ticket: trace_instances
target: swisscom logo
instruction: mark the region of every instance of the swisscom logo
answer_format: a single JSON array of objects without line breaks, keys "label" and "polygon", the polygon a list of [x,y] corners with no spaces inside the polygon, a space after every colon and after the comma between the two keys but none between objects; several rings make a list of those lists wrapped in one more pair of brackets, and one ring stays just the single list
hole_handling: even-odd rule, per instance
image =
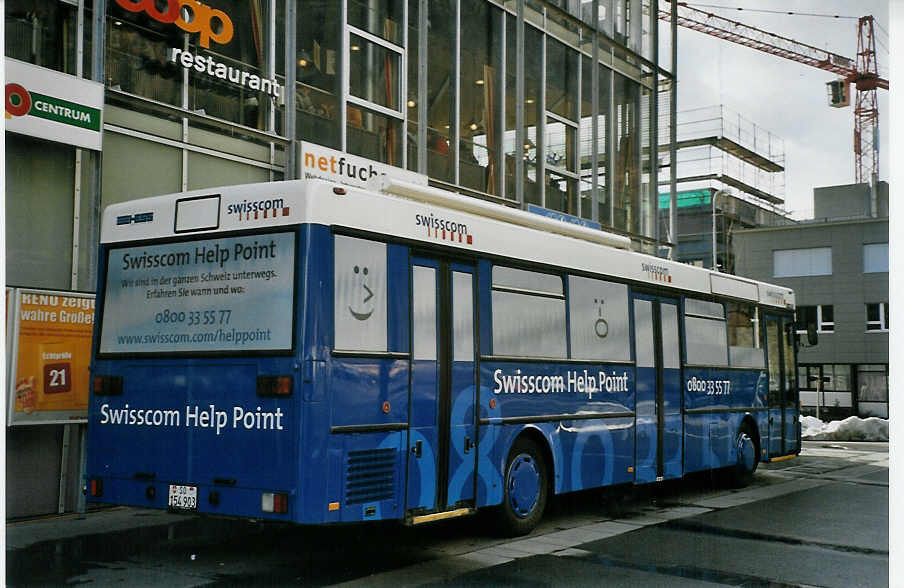
[{"label": "swisscom logo", "polygon": [[34,92],[30,92],[20,84],[8,82],[5,86],[5,118],[10,119],[14,117],[31,116],[94,131],[100,131],[101,113],[99,109],[86,106],[62,99]]}]

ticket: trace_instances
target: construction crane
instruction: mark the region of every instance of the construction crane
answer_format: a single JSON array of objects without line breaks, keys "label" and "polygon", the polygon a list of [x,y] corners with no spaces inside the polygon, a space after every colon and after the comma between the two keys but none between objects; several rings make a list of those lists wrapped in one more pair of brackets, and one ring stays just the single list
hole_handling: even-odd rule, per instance
[{"label": "construction crane", "polygon": [[[877,90],[890,88],[888,80],[879,77],[876,55],[873,16],[862,16],[858,22],[857,56],[855,60],[710,13],[693,8],[682,2],[677,2],[677,24],[687,28],[836,74],[841,78],[828,83],[830,105],[837,107],[849,106],[850,102],[849,88],[852,83],[856,90],[854,123],[855,182],[860,183],[871,182],[873,177],[879,177],[878,128],[879,116]],[[659,19],[671,22],[671,11],[660,9]]]}]

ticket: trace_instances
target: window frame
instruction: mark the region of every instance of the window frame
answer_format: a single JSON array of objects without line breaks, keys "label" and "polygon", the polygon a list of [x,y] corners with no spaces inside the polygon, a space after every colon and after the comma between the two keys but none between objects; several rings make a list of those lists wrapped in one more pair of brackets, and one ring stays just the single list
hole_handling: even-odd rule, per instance
[{"label": "window frame", "polygon": [[[866,333],[889,333],[889,302],[878,302],[876,303],[865,303],[866,317]],[[870,307],[876,305],[879,313],[879,319],[875,321],[869,320]],[[879,328],[869,328],[874,325]]]},{"label": "window frame", "polygon": [[[816,304],[818,305],[803,305],[797,306],[796,310],[815,308],[816,310],[816,317],[817,333],[826,334],[830,334],[835,332],[834,310],[834,305]],[[832,321],[825,321],[823,318],[823,308],[827,308],[831,309],[832,317]],[[805,335],[807,332],[806,328],[802,329],[798,328],[799,324],[795,315],[795,333],[801,335]]]},{"label": "window frame", "polygon": [[[386,241],[362,236],[340,233],[333,233],[331,246],[332,252],[331,268],[332,276],[331,292],[332,298],[332,319],[331,348],[333,354],[360,355],[386,354],[391,353],[391,341],[389,291],[389,281],[391,273],[389,254],[390,244]],[[375,339],[376,344],[371,341],[369,346],[356,345],[349,347],[341,346],[349,338],[344,331],[340,334],[342,326],[338,318],[342,314],[340,305],[343,301],[339,294],[339,277],[336,265],[343,260],[337,252],[338,244],[341,240],[350,245],[354,242],[360,242],[365,247],[382,248],[382,278],[384,282],[381,289],[378,283],[374,286],[373,293],[377,298],[374,304],[376,319],[383,318],[383,324],[375,323],[378,332]],[[360,337],[351,337],[356,343],[360,343]],[[358,273],[356,264],[354,274]],[[378,300],[381,294],[384,300]]]},{"label": "window frame", "polygon": [[[568,355],[570,360],[583,362],[624,363],[630,363],[632,359],[631,333],[633,326],[631,319],[631,302],[632,298],[630,288],[626,283],[610,280],[598,276],[592,277],[568,272],[566,276],[567,289],[566,294]],[[624,346],[625,354],[620,357],[614,357],[610,355],[606,357],[594,357],[584,356],[580,340],[576,339],[575,319],[581,309],[577,307],[572,293],[582,287],[581,282],[597,282],[594,287],[602,285],[613,290],[617,287],[624,293],[624,307],[615,311],[624,310],[624,316],[618,316],[623,322],[617,326],[613,323],[613,327],[623,327]],[[609,326],[613,322],[611,317],[606,322],[607,337],[614,330],[620,330]]]},{"label": "window frame", "polygon": [[[298,336],[299,298],[302,294],[300,287],[300,273],[298,263],[302,253],[300,249],[302,240],[298,230],[299,225],[284,225],[263,229],[196,233],[189,236],[182,234],[162,238],[116,242],[101,245],[99,253],[103,261],[103,282],[98,290],[95,315],[98,326],[97,335],[90,344],[98,360],[136,358],[142,359],[205,358],[236,356],[258,357],[267,356],[290,356],[295,354],[301,342]],[[211,349],[192,351],[179,350],[129,351],[101,351],[104,329],[108,326],[105,321],[110,275],[108,270],[113,252],[142,247],[148,247],[173,244],[186,244],[235,238],[258,237],[270,235],[291,235],[293,240],[292,254],[294,258],[291,264],[294,274],[292,278],[291,315],[292,326],[289,347],[263,349]]]},{"label": "window frame", "polygon": [[[563,274],[545,269],[530,269],[502,263],[493,263],[490,272],[490,332],[492,356],[530,360],[550,360],[561,361],[570,359],[569,323],[568,310],[568,297],[566,287],[566,281]],[[526,296],[536,299],[559,301],[562,306],[562,356],[549,355],[514,353],[499,353],[497,346],[498,342],[496,325],[497,315],[496,310],[497,304],[494,293],[521,296]],[[526,274],[537,274],[558,279],[559,283],[558,292],[543,288],[542,283],[535,287],[513,284],[496,284],[494,275],[496,268],[515,271],[509,277],[513,277],[517,280],[519,271]]]},{"label": "window frame", "polygon": [[[880,243],[864,243],[862,247],[863,255],[863,273],[889,273],[888,252],[888,242],[882,242]],[[875,248],[878,246],[884,246],[884,269],[868,269],[868,253],[867,255],[868,248]]]},{"label": "window frame", "polygon": [[[729,344],[729,327],[726,317],[725,300],[706,300],[701,298],[683,297],[681,307],[681,317],[683,324],[684,367],[693,367],[697,366],[706,367],[727,368],[731,367]],[[708,321],[712,323],[721,324],[724,331],[724,336],[719,344],[724,354],[724,361],[720,363],[715,361],[703,362],[695,362],[690,360],[690,334],[695,331],[689,327],[688,318],[697,321]],[[716,306],[721,307],[721,317],[714,311]],[[690,302],[692,307],[688,312],[688,302]],[[692,308],[696,303],[701,305],[697,308]]]},{"label": "window frame", "polygon": [[[834,271],[833,262],[833,249],[830,245],[829,247],[814,247],[804,248],[776,249],[772,250],[773,258],[773,278],[801,277],[824,276],[832,276]],[[786,272],[779,273],[776,255],[783,253],[788,253],[797,252],[802,256],[804,251],[811,255],[817,251],[828,251],[828,272],[822,272],[816,273],[811,270],[802,271],[796,270],[790,273]],[[808,266],[812,266],[812,258],[807,260]],[[800,259],[794,259],[794,263],[800,263]]]},{"label": "window frame", "polygon": [[[730,300],[725,300],[723,304],[727,329],[728,340],[729,366],[742,368],[761,369],[765,367],[766,355],[760,334],[760,308],[756,303],[748,301]],[[751,324],[748,328],[752,329],[752,346],[732,345],[732,329],[738,329],[741,325],[732,325],[731,314],[740,314],[747,317]],[[751,352],[746,352],[751,358],[757,350],[759,354],[758,361],[745,361],[741,350],[755,350]],[[750,311],[752,308],[752,315],[744,312],[744,310]],[[737,358],[732,359],[732,350]]]}]

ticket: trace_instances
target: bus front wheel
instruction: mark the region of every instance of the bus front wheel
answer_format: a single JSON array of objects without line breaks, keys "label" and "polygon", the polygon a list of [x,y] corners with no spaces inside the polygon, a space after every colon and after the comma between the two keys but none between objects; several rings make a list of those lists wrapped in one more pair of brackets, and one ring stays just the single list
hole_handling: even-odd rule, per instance
[{"label": "bus front wheel", "polygon": [[503,502],[499,510],[501,526],[506,535],[513,536],[525,535],[535,528],[542,517],[548,498],[548,480],[546,464],[536,443],[528,439],[518,439],[510,451],[505,470],[505,484]]}]

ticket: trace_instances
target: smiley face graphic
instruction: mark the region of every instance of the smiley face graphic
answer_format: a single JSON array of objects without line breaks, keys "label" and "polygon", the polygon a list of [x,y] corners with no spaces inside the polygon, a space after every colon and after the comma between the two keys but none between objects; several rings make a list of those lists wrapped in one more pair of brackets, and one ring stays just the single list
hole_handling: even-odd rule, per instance
[{"label": "smiley face graphic", "polygon": [[[364,321],[370,318],[375,309],[371,301],[374,296],[373,292],[366,282],[368,274],[368,269],[366,266],[362,268],[357,265],[355,265],[353,270],[356,276],[360,276],[361,295],[362,295],[361,301],[362,307],[361,311],[356,311],[350,304],[347,308],[354,318],[360,321]],[[356,277],[356,282],[359,280]]]}]

